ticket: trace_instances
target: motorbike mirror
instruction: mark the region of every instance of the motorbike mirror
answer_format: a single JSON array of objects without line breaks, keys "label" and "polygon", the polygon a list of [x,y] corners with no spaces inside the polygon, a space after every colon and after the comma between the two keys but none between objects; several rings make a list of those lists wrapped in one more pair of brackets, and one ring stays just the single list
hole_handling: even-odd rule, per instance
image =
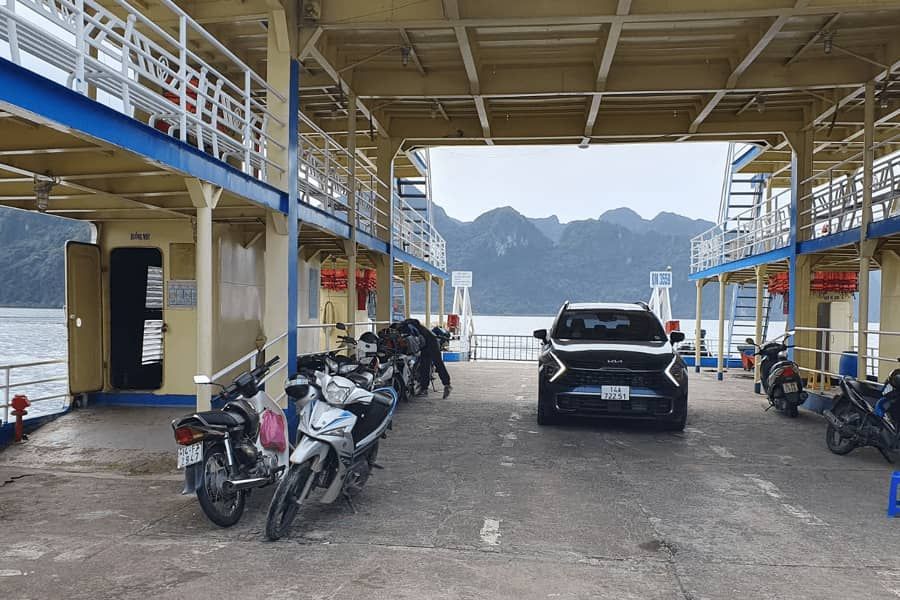
[{"label": "motorbike mirror", "polygon": [[206,375],[195,375],[193,378],[193,382],[198,385],[207,385],[212,383],[210,377]]},{"label": "motorbike mirror", "polygon": [[340,330],[342,330],[342,331],[347,329],[347,326],[343,323],[339,323],[336,323],[335,327]]},{"label": "motorbike mirror", "polygon": [[755,341],[753,338],[749,337],[748,336],[745,340],[746,343],[751,345],[755,345]]}]

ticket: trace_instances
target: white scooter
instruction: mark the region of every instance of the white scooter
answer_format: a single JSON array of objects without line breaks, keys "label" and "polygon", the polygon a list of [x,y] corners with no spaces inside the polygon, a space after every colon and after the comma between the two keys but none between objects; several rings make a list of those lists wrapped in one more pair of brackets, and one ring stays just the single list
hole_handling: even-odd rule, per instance
[{"label": "white scooter", "polygon": [[296,448],[291,455],[288,470],[280,482],[269,507],[266,526],[266,536],[271,540],[276,540],[287,534],[301,506],[306,503],[314,489],[323,487],[324,491],[318,502],[328,504],[343,496],[352,506],[351,498],[362,489],[374,468],[381,468],[376,463],[379,441],[390,427],[397,404],[397,393],[389,387],[371,391],[361,388],[345,377],[317,371],[313,382],[307,374],[301,374],[288,381],[286,390],[290,398],[296,401],[300,410],[299,434]]}]

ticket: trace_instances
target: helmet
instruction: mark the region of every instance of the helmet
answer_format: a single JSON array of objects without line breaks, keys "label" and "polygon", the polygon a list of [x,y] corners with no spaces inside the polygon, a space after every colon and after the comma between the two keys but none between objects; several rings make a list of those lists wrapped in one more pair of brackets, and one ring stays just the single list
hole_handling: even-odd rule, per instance
[{"label": "helmet", "polygon": [[365,332],[360,337],[357,346],[357,358],[361,360],[367,358],[377,355],[378,350],[379,341],[377,336],[370,332]]},{"label": "helmet", "polygon": [[289,397],[296,401],[304,399],[308,395],[310,386],[310,380],[306,375],[298,374],[286,381],[285,391]]},{"label": "helmet", "polygon": [[890,374],[888,378],[888,383],[896,390],[900,390],[900,368],[893,370]]}]

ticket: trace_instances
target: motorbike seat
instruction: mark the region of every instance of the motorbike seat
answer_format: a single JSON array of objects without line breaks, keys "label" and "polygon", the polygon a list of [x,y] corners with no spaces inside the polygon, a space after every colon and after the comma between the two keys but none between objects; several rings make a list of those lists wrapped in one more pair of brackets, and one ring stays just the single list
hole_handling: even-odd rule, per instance
[{"label": "motorbike seat", "polygon": [[210,425],[222,425],[230,428],[243,425],[245,421],[243,417],[237,413],[223,410],[214,410],[195,413],[195,415]]},{"label": "motorbike seat", "polygon": [[860,381],[853,379],[847,379],[846,382],[849,388],[855,393],[873,403],[878,401],[882,395],[883,385],[865,381]]},{"label": "motorbike seat", "polygon": [[346,378],[350,380],[359,387],[366,389],[369,389],[374,381],[374,374],[368,371],[358,371],[347,374]]},{"label": "motorbike seat", "polygon": [[394,397],[388,392],[379,390],[374,392],[373,391],[372,404],[379,404],[388,407],[392,406],[394,402]]}]

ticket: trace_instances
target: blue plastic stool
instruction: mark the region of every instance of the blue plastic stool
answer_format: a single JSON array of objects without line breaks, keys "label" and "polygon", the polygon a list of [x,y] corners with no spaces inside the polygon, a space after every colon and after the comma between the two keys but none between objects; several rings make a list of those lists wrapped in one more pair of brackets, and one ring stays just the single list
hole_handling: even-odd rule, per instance
[{"label": "blue plastic stool", "polygon": [[888,505],[887,512],[887,517],[895,517],[900,515],[900,503],[898,503],[898,488],[900,488],[900,472],[895,471],[892,476],[890,484]]}]

